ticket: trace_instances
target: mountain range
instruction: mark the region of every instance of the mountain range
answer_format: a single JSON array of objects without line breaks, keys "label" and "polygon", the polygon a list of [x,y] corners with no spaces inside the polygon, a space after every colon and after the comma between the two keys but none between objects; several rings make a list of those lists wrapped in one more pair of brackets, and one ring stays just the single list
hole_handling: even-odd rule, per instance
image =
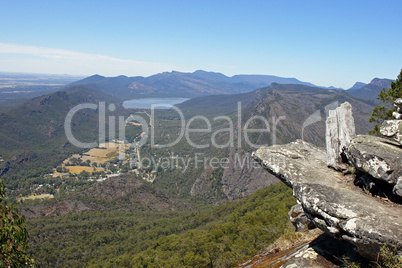
[{"label": "mountain range", "polygon": [[[199,96],[210,95],[235,94],[249,92],[259,88],[268,87],[273,83],[280,84],[296,84],[314,87],[320,87],[311,83],[301,81],[295,78],[286,78],[270,75],[236,75],[229,77],[217,72],[207,72],[202,70],[198,70],[192,73],[187,73],[174,71],[161,73],[146,77],[129,77],[125,76],[109,77],[94,75],[70,84],[69,87],[73,87],[79,85],[84,85],[89,88],[103,91],[111,95],[120,100],[125,100],[133,98],[166,97],[187,97],[191,98]],[[382,88],[389,88],[392,80],[386,79],[375,78],[368,84],[357,82],[347,92],[357,98],[368,100],[375,101]],[[321,87],[329,90],[340,89],[333,87]]]},{"label": "mountain range", "polygon": [[348,93],[357,98],[374,101],[376,101],[378,95],[383,88],[390,88],[392,80],[390,79],[385,79],[375,78],[368,84],[363,84],[365,83],[358,82],[351,88],[347,90]]},{"label": "mountain range", "polygon": [[161,73],[147,77],[129,77],[125,76],[111,77],[107,77],[96,75],[86,78],[70,84],[69,87],[81,85],[104,91],[122,100],[133,98],[162,97],[193,97],[206,95],[229,94],[235,94],[247,92],[263,87],[269,86],[271,83],[290,84],[299,84],[313,86],[311,83],[300,81],[294,78],[285,78],[269,75],[237,75],[230,77],[218,73],[199,70],[192,73],[186,73],[174,71]]},{"label": "mountain range", "polygon": [[[0,83],[0,111],[4,111],[31,98],[67,88],[73,88],[79,85],[85,85],[86,88],[105,92],[120,101],[136,98],[163,97],[194,97],[207,95],[228,94],[236,94],[248,92],[260,88],[269,86],[273,83],[282,84],[297,84],[315,87],[319,87],[311,83],[301,81],[295,78],[287,78],[270,75],[235,75],[230,77],[220,73],[198,70],[192,73],[187,73],[174,71],[161,73],[146,77],[128,77],[123,75],[115,77],[106,77],[98,75],[94,75],[74,82],[74,79],[79,79],[80,77],[40,75],[41,74],[18,74],[0,73],[2,80]],[[375,78],[368,84],[360,82],[356,82],[354,86],[348,89],[348,93],[358,98],[375,101],[381,89],[390,85],[390,79],[383,79]],[[340,89],[333,87],[320,87],[330,89]]]}]

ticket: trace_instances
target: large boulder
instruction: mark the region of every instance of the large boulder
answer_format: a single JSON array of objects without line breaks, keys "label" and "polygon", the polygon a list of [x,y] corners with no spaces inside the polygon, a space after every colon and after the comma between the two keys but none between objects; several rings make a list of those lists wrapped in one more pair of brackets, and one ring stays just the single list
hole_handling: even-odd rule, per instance
[{"label": "large boulder", "polygon": [[380,133],[384,136],[395,140],[401,144],[402,144],[402,97],[394,101],[394,106],[396,110],[393,114],[392,114],[395,120],[385,120],[380,128]]},{"label": "large boulder", "polygon": [[286,145],[276,145],[259,149],[251,156],[268,171],[275,175],[293,189],[293,194],[302,207],[306,215],[321,229],[339,239],[348,241],[356,246],[361,254],[371,259],[375,259],[381,246],[386,244],[397,248],[398,252],[402,254],[402,206],[389,204],[368,195],[353,185],[354,175],[345,175],[327,166],[326,161],[326,152],[321,149],[303,141],[298,140]]},{"label": "large boulder", "polygon": [[374,136],[364,135],[359,135],[351,142],[347,151],[347,155],[350,162],[355,168],[370,175],[375,178],[386,182],[394,187],[393,193],[402,197],[401,193],[402,173],[402,169],[401,165],[402,161],[402,150],[400,144],[387,139]]},{"label": "large boulder", "polygon": [[380,128],[380,133],[385,137],[392,139],[396,141],[400,144],[402,144],[402,120],[385,120]]},{"label": "large boulder", "polygon": [[342,156],[345,150],[348,146],[350,142],[356,135],[354,119],[353,116],[351,103],[345,102],[338,107],[334,110],[329,110],[329,115],[326,121],[326,136],[327,160],[327,165],[334,168],[338,170],[346,169],[347,167],[343,162]]}]

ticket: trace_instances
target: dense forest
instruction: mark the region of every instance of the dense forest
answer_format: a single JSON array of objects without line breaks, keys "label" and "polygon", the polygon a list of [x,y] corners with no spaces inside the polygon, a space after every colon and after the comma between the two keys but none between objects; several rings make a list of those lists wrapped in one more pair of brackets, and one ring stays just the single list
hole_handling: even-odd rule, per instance
[{"label": "dense forest", "polygon": [[232,267],[248,259],[262,250],[283,234],[294,231],[286,214],[295,203],[291,190],[283,184],[279,183],[260,190],[247,198],[230,202],[217,206],[201,206],[169,211],[141,211],[125,208],[98,212],[94,211],[77,213],[59,217],[47,217],[35,219],[28,221],[28,229],[30,233],[30,251],[40,265],[44,267],[170,267]]}]

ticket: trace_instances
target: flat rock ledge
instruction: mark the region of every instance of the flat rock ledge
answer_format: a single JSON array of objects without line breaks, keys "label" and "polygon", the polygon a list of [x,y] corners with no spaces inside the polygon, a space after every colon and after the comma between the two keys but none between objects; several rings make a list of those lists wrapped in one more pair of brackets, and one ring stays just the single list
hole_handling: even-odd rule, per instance
[{"label": "flat rock ledge", "polygon": [[300,140],[284,145],[276,145],[259,149],[251,156],[269,172],[273,174],[293,189],[293,194],[303,209],[307,217],[311,219],[317,227],[339,239],[347,241],[355,245],[362,256],[371,259],[376,259],[381,246],[385,244],[397,248],[398,254],[402,254],[402,205],[388,203],[373,197],[354,187],[353,183],[354,175],[345,175],[327,166],[326,161],[326,152],[322,149]]}]

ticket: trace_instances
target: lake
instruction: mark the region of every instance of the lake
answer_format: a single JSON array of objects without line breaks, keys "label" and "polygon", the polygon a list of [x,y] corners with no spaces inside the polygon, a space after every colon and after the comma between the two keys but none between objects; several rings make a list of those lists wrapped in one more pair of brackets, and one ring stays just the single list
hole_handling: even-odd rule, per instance
[{"label": "lake", "polygon": [[152,104],[157,105],[164,105],[162,106],[156,106],[153,108],[158,109],[168,109],[172,107],[173,105],[181,103],[187,100],[189,100],[189,98],[146,98],[142,99],[136,99],[128,100],[123,102],[123,107],[126,108],[143,108],[150,109]]}]

